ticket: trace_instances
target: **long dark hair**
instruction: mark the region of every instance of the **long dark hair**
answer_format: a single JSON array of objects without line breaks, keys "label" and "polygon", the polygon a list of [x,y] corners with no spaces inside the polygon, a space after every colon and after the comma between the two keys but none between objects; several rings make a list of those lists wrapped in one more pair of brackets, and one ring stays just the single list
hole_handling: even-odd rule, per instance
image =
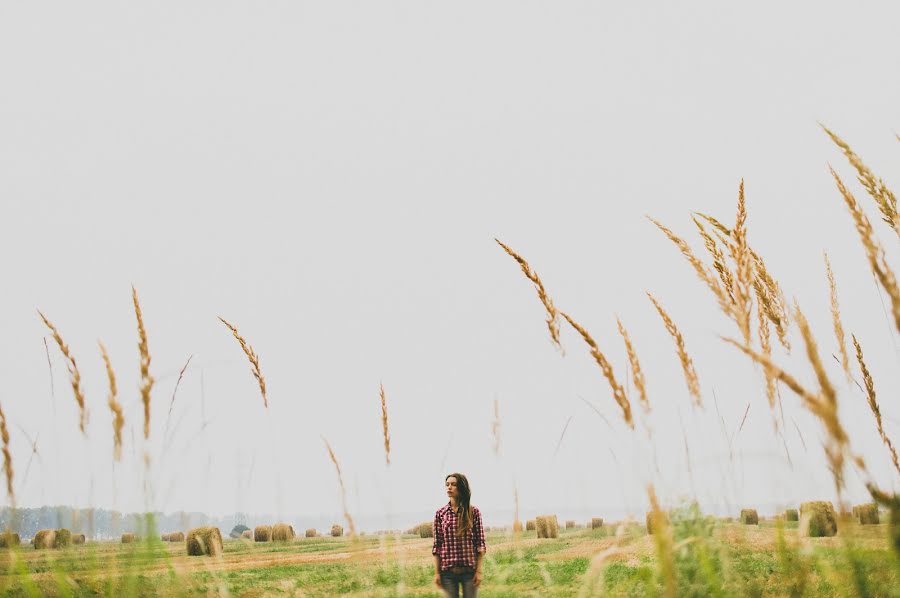
[{"label": "long dark hair", "polygon": [[451,477],[455,477],[457,484],[457,506],[459,511],[459,515],[457,521],[457,536],[463,537],[467,531],[471,530],[473,525],[473,518],[472,509],[470,504],[471,498],[471,492],[469,482],[465,475],[458,473],[450,473],[445,478],[445,482]]}]

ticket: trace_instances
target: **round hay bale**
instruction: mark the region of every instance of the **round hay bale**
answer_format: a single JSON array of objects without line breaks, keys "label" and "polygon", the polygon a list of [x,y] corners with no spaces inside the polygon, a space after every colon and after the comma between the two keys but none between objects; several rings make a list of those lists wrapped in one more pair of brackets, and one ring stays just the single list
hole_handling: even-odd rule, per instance
[{"label": "round hay bale", "polygon": [[221,533],[218,527],[209,526],[205,527],[192,528],[187,534],[186,541],[187,554],[191,556],[220,556],[223,551],[223,541]]},{"label": "round hay bale", "polygon": [[566,520],[565,524],[565,528],[568,529],[573,529],[577,526],[576,525],[574,520]]},{"label": "round hay bale", "polygon": [[272,526],[264,525],[259,525],[254,530],[254,542],[268,542],[272,540]]},{"label": "round hay bale", "polygon": [[310,528],[305,530],[305,537],[308,538],[313,538],[317,536],[317,530],[313,528]]},{"label": "round hay bale", "polygon": [[343,536],[344,531],[342,526],[338,524],[333,524],[330,531],[332,537],[339,537]]},{"label": "round hay bale", "polygon": [[740,520],[742,524],[747,525],[758,525],[759,521],[758,512],[754,509],[742,509],[740,513]]},{"label": "round hay bale", "polygon": [[181,542],[185,541],[185,535],[182,531],[178,531],[167,534],[169,542]]},{"label": "round hay bale", "polygon": [[557,538],[559,526],[556,515],[545,515],[536,517],[536,529],[538,538]]},{"label": "round hay bale", "polygon": [[831,502],[825,501],[813,501],[800,504],[800,517],[802,533],[810,537],[817,537],[834,536],[837,532],[837,519],[835,511]]},{"label": "round hay bale", "polygon": [[590,523],[590,527],[591,529],[595,529],[602,528],[603,524],[603,519],[601,518],[592,518]]},{"label": "round hay bale", "polygon": [[19,534],[12,532],[6,532],[0,535],[0,548],[11,548],[17,546],[19,546],[21,542]]},{"label": "round hay bale", "polygon": [[160,537],[161,541],[166,542],[168,543],[170,534],[166,533],[162,533]]},{"label": "round hay bale", "polygon": [[45,529],[37,532],[36,533],[33,539],[33,544],[35,549],[50,549],[54,547],[56,531],[54,530]]},{"label": "round hay bale", "polygon": [[253,540],[254,538],[254,533],[253,531],[248,529],[242,532],[241,539]]},{"label": "round hay bale", "polygon": [[536,524],[535,520],[527,520],[526,523],[526,531],[534,531],[536,528]]},{"label": "round hay bale", "polygon": [[72,537],[72,543],[76,545],[82,545],[86,543],[86,538],[85,534],[73,534]]},{"label": "round hay bale", "polygon": [[795,509],[786,509],[784,513],[784,519],[789,522],[792,521],[799,521],[799,512]]},{"label": "round hay bale", "polygon": [[286,542],[295,539],[295,533],[293,527],[284,523],[279,523],[272,527],[272,541],[277,542]]},{"label": "round hay bale", "polygon": [[121,543],[126,544],[134,543],[138,541],[138,538],[132,533],[123,533],[121,537]]},{"label": "round hay bale", "polygon": [[57,549],[66,548],[72,545],[72,535],[71,531],[65,528],[61,528],[56,530],[53,547]]},{"label": "round hay bale", "polygon": [[880,523],[880,518],[878,508],[875,503],[869,503],[855,506],[854,510],[858,523],[862,525],[876,525]]}]

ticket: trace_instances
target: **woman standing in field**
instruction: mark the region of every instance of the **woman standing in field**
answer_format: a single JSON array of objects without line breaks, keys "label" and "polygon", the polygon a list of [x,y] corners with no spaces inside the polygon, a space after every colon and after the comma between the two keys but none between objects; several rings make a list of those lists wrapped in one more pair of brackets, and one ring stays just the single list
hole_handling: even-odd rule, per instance
[{"label": "woman standing in field", "polygon": [[447,596],[458,598],[461,584],[464,598],[475,598],[481,582],[483,558],[486,548],[483,526],[480,511],[470,504],[471,492],[468,480],[463,474],[453,473],[445,477],[446,492],[449,499],[448,504],[438,509],[434,517],[433,530],[434,541],[432,550],[435,564],[435,584],[446,592]]}]

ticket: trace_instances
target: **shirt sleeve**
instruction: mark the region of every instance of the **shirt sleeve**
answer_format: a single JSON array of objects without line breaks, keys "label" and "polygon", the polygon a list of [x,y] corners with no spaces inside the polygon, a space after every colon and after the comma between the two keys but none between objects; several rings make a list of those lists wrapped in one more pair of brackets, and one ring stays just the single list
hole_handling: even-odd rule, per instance
[{"label": "shirt sleeve", "polygon": [[484,531],[480,512],[477,508],[474,509],[473,526],[473,544],[476,552],[486,552],[486,547]]},{"label": "shirt sleeve", "polygon": [[438,555],[443,543],[443,531],[440,518],[440,511],[436,511],[433,523],[433,542],[432,555]]}]

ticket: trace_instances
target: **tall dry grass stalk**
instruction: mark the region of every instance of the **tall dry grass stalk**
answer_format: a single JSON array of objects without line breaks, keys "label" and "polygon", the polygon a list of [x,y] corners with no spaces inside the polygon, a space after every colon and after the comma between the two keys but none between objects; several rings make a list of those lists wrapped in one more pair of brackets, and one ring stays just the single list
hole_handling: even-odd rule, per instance
[{"label": "tall dry grass stalk", "polygon": [[650,503],[654,543],[656,547],[660,573],[663,581],[664,595],[668,598],[675,598],[677,594],[677,589],[674,553],[674,540],[672,530],[667,516],[660,506],[653,486],[649,484],[647,491]]},{"label": "tall dry grass stalk", "polygon": [[648,291],[647,295],[656,308],[662,319],[667,330],[675,342],[678,356],[682,367],[685,380],[695,406],[702,408],[702,401],[699,380],[692,360],[686,350],[683,336],[673,321],[656,299]]},{"label": "tall dry grass stalk", "polygon": [[[762,353],[769,359],[772,353],[770,337],[769,322],[766,317],[762,302],[758,300],[757,304],[758,326],[758,336]],[[777,417],[775,417],[776,397],[776,380],[773,374],[768,368],[764,367],[764,372],[766,384],[766,395],[769,406],[773,416],[776,430],[778,429]],[[754,287],[758,297],[761,290],[762,285],[755,281]]]},{"label": "tall dry grass stalk", "polygon": [[494,418],[492,422],[492,427],[493,449],[496,456],[499,456],[500,452],[500,425],[499,402],[496,398],[493,403]]},{"label": "tall dry grass stalk", "polygon": [[746,221],[747,217],[744,187],[744,183],[742,179],[739,186],[739,192],[736,221],[732,236],[734,242],[729,246],[735,266],[735,282],[734,287],[735,309],[735,318],[744,340],[745,344],[749,345],[751,336],[750,324],[752,307],[752,299],[751,290],[753,282],[753,273],[750,253],[747,241]]},{"label": "tall dry grass stalk", "polygon": [[614,399],[621,409],[625,422],[630,428],[634,428],[631,406],[624,390],[617,380],[612,367],[608,360],[600,350],[597,344],[588,332],[568,315],[564,312],[559,312],[562,317],[578,332],[589,347],[591,355],[600,368],[604,376],[608,382],[612,390]]},{"label": "tall dry grass stalk", "polygon": [[261,372],[258,356],[253,349],[239,333],[235,327],[219,315],[219,320],[228,327],[246,355],[251,363],[253,376],[257,379],[264,404],[264,408],[268,408],[265,380]]},{"label": "tall dry grass stalk", "polygon": [[8,430],[7,421],[5,413],[0,405],[0,439],[2,439],[3,469],[5,475],[8,495],[11,507],[15,509],[16,505],[16,501],[13,482],[14,474],[13,464],[10,449],[10,436]]},{"label": "tall dry grass stalk", "polygon": [[167,413],[166,426],[163,437],[167,439],[169,425],[179,386],[188,367],[194,356],[195,355],[191,354],[180,371],[176,381],[170,401],[170,405]]},{"label": "tall dry grass stalk", "polygon": [[736,310],[731,298],[717,279],[700,259],[696,257],[689,245],[682,239],[676,235],[669,229],[659,222],[648,216],[648,219],[662,231],[679,249],[682,254],[688,261],[695,271],[696,275],[704,282],[717,299],[720,308],[725,315],[737,321]]},{"label": "tall dry grass stalk", "polygon": [[343,479],[340,465],[331,446],[325,438],[323,438],[329,457],[336,469],[340,488],[343,513],[352,537],[354,540],[356,537],[356,532],[354,522],[349,512],[347,505],[345,485]]},{"label": "tall dry grass stalk", "polygon": [[519,264],[524,274],[534,285],[547,314],[547,318],[546,322],[553,342],[558,349],[562,351],[562,346],[560,340],[559,319],[558,321],[559,313],[555,307],[552,300],[548,295],[542,282],[535,271],[533,271],[527,261],[509,247],[497,239],[494,239],[504,250],[509,255]]},{"label": "tall dry grass stalk", "polygon": [[750,247],[750,253],[753,260],[755,276],[754,283],[757,299],[769,320],[774,325],[780,344],[789,352],[791,347],[786,333],[790,323],[790,313],[782,290],[779,284],[769,272],[762,257]]},{"label": "tall dry grass stalk", "polygon": [[390,466],[390,442],[389,425],[385,391],[384,390],[383,384],[380,384],[380,390],[381,416],[383,431],[384,446],[385,454],[386,464]]},{"label": "tall dry grass stalk", "polygon": [[862,244],[864,248],[871,268],[879,282],[891,300],[894,319],[897,330],[900,331],[900,287],[898,287],[897,279],[887,263],[885,252],[876,238],[870,222],[853,195],[844,185],[840,178],[833,168],[829,167],[832,175],[845,202],[854,220]]},{"label": "tall dry grass stalk", "polygon": [[735,304],[734,285],[734,276],[727,264],[726,256],[719,246],[717,241],[706,230],[700,221],[695,217],[691,218],[695,224],[707,250],[713,261],[713,267],[718,274],[723,287],[727,293],[732,304]]},{"label": "tall dry grass stalk", "polygon": [[852,382],[852,376],[849,363],[849,356],[846,347],[845,334],[840,315],[840,310],[835,279],[833,273],[827,252],[823,252],[829,286],[830,304],[834,330],[841,357],[841,366],[847,378],[848,382]]},{"label": "tall dry grass stalk", "polygon": [[81,375],[74,358],[69,348],[62,338],[58,330],[46,317],[43,313],[38,310],[39,315],[51,333],[66,361],[70,384],[73,390],[74,396],[79,408],[79,427],[81,432],[86,436],[87,413],[85,401],[85,396],[81,387]]},{"label": "tall dry grass stalk", "polygon": [[53,376],[53,370],[52,363],[50,358],[49,349],[46,337],[42,337],[43,343],[45,348],[45,352],[49,370],[50,385],[51,393],[51,399],[54,403],[54,409],[55,407],[55,386]]},{"label": "tall dry grass stalk", "polygon": [[859,181],[876,203],[882,215],[882,220],[892,228],[900,238],[900,215],[898,215],[897,200],[893,193],[887,187],[882,179],[876,177],[847,143],[826,127],[820,123],[824,131],[843,152],[850,163],[857,171]]},{"label": "tall dry grass stalk", "polygon": [[632,375],[632,379],[638,394],[639,401],[645,413],[648,415],[651,409],[647,395],[646,388],[646,381],[639,360],[628,333],[626,329],[618,317],[616,317],[618,330],[623,339],[626,349]]},{"label": "tall dry grass stalk", "polygon": [[132,295],[139,336],[140,371],[141,381],[140,391],[144,412],[144,435],[145,439],[149,439],[150,428],[151,406],[151,391],[155,381],[150,374],[149,369],[151,361],[147,339],[146,331],[137,292],[134,286],[132,286]]},{"label": "tall dry grass stalk", "polygon": [[123,410],[121,405],[117,400],[117,384],[115,374],[107,350],[102,342],[98,340],[98,343],[105,366],[107,374],[109,387],[108,404],[113,417],[114,450],[113,455],[116,461],[121,460],[122,446],[122,432],[125,422]]},{"label": "tall dry grass stalk", "polygon": [[873,379],[865,363],[863,353],[860,345],[855,335],[851,335],[852,341],[855,348],[857,360],[863,377],[869,407],[875,418],[878,432],[883,442],[890,452],[893,464],[899,475],[900,473],[900,462],[896,451],[890,439],[886,434],[883,428],[881,413],[876,396]]}]

